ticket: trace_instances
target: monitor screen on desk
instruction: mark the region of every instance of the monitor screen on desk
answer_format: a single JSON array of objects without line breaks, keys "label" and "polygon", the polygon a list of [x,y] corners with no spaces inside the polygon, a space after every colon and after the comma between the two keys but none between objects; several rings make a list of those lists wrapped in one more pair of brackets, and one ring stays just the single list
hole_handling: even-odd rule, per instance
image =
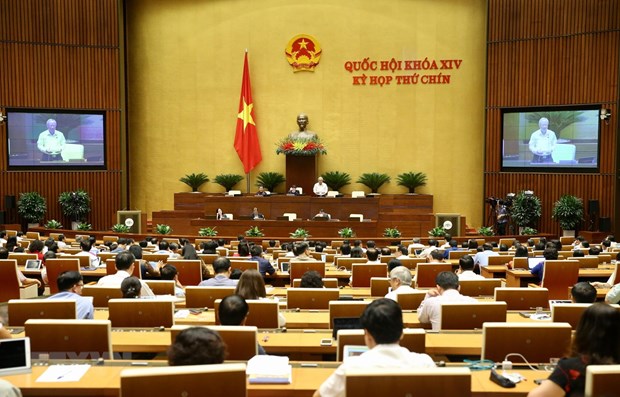
[{"label": "monitor screen on desk", "polygon": [[513,109],[509,108],[502,110],[501,170],[505,172],[520,172],[593,173],[599,170],[600,110],[600,105],[581,105],[583,106],[530,108]]},{"label": "monitor screen on desk", "polygon": [[534,268],[536,266],[541,262],[545,260],[545,258],[543,257],[530,257],[532,258],[528,258],[528,266],[530,270]]},{"label": "monitor screen on desk", "polygon": [[28,337],[23,338],[7,339],[0,339],[0,376],[15,374],[27,373],[31,372],[31,361],[30,341]]}]

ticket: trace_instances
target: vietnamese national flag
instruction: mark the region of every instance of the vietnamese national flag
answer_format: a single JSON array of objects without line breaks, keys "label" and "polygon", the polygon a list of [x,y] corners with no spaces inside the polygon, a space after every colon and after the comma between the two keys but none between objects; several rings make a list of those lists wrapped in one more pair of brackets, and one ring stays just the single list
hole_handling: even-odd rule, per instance
[{"label": "vietnamese national flag", "polygon": [[241,93],[234,145],[236,151],[240,159],[243,164],[245,173],[249,173],[262,159],[253,110],[253,105],[247,55],[247,51],[245,55],[243,74]]}]

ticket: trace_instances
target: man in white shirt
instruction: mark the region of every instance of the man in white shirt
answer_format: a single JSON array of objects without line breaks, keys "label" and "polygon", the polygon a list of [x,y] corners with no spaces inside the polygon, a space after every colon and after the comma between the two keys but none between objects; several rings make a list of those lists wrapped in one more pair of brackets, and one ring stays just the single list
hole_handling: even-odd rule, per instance
[{"label": "man in white shirt", "polygon": [[385,298],[391,299],[397,302],[397,295],[402,294],[416,292],[419,291],[411,287],[412,280],[411,271],[404,266],[399,266],[391,270],[389,275],[390,281],[391,291],[386,294]]},{"label": "man in white shirt", "polygon": [[322,197],[327,195],[328,191],[328,186],[323,182],[323,178],[319,176],[318,181],[318,182],[314,184],[313,189],[313,193],[317,196]]},{"label": "man in white shirt", "polygon": [[379,252],[376,248],[369,248],[366,250],[367,264],[380,264],[381,262]]},{"label": "man in white shirt", "polygon": [[[129,277],[133,274],[135,263],[134,265],[135,259],[134,255],[127,251],[118,253],[115,258],[115,264],[117,271],[117,273],[113,275],[109,275],[102,277],[96,285],[110,287],[117,287],[120,289],[121,284],[124,279]],[[140,296],[142,297],[155,296],[153,292],[148,285],[142,280],[140,280],[142,285]]]},{"label": "man in white shirt", "polygon": [[423,258],[428,259],[429,256],[430,258],[431,252],[438,250],[439,243],[438,241],[434,239],[430,239],[429,242],[429,246],[422,251],[418,256],[419,258]]},{"label": "man in white shirt", "polygon": [[458,276],[452,272],[442,272],[437,275],[436,280],[437,287],[428,291],[424,299],[418,308],[417,312],[420,323],[425,324],[432,324],[432,331],[439,331],[441,327],[441,307],[442,303],[455,303],[460,302],[471,303],[478,302],[473,298],[461,295],[458,290],[459,286]]},{"label": "man in white shirt", "polygon": [[491,256],[499,256],[498,252],[493,251],[493,247],[490,243],[487,243],[483,244],[483,251],[477,253],[474,258],[474,264],[480,265],[478,266],[480,267],[484,267],[488,266],[488,258]]},{"label": "man in white shirt", "polygon": [[48,119],[46,123],[47,129],[39,134],[37,145],[38,149],[43,153],[41,161],[53,161],[62,160],[61,153],[65,146],[66,141],[63,133],[57,130],[56,131],[57,122],[53,119]]},{"label": "man in white shirt", "polygon": [[551,155],[557,143],[557,139],[555,133],[548,129],[549,124],[549,120],[543,117],[539,121],[539,129],[532,133],[529,142],[529,148],[533,155],[532,163],[547,163],[552,162],[552,157]]},{"label": "man in white shirt", "polygon": [[458,276],[459,281],[464,280],[473,280],[484,279],[484,277],[475,273],[474,271],[474,259],[469,255],[465,255],[459,259],[459,268],[456,273]]},{"label": "man in white shirt", "polygon": [[426,247],[421,243],[421,239],[419,238],[414,238],[412,241],[412,245],[411,243],[408,247],[408,251],[410,254],[414,253],[415,250],[423,249]]},{"label": "man in white shirt", "polygon": [[366,308],[360,317],[360,321],[364,330],[364,338],[369,350],[358,356],[347,358],[325,382],[314,393],[313,397],[345,397],[345,375],[348,370],[355,369],[374,369],[378,368],[391,369],[418,368],[431,368],[436,366],[433,360],[426,354],[413,353],[398,344],[403,334],[403,324],[402,311],[399,305],[391,299],[382,298],[371,302]]}]

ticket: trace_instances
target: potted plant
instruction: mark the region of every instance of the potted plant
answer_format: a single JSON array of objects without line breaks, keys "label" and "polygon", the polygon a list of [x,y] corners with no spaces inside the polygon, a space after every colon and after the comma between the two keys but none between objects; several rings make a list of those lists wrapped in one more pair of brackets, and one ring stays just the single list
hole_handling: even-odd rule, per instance
[{"label": "potted plant", "polygon": [[338,231],[338,235],[342,238],[350,238],[354,237],[355,234],[352,228],[348,227],[344,227],[346,228],[343,228]]},{"label": "potted plant", "polygon": [[494,232],[492,227],[490,226],[481,226],[478,230],[478,234],[484,236],[494,236]]},{"label": "potted plant", "polygon": [[183,177],[179,179],[179,181],[189,186],[192,190],[192,192],[198,192],[200,187],[206,183],[210,181],[207,175],[203,173],[193,173],[191,174],[187,174]]},{"label": "potted plant", "polygon": [[439,227],[435,227],[428,231],[428,235],[432,237],[445,237],[446,232],[444,228],[437,226]]},{"label": "potted plant", "polygon": [[393,228],[385,228],[384,231],[383,236],[385,237],[396,238],[401,237],[402,233],[398,230],[399,229],[395,227]]},{"label": "potted plant", "polygon": [[91,210],[90,206],[91,200],[89,194],[85,191],[81,189],[73,191],[62,192],[59,196],[58,201],[61,207],[63,214],[71,219],[72,223],[72,230],[77,230],[77,226],[79,222],[84,220],[84,218]]},{"label": "potted plant", "polygon": [[88,231],[92,230],[92,226],[90,223],[84,222],[80,222],[77,226],[77,230],[82,231]]},{"label": "potted plant", "polygon": [[427,181],[427,177],[425,173],[421,172],[409,172],[405,173],[397,175],[397,185],[406,187],[409,191],[410,194],[414,194],[417,187],[425,186]]},{"label": "potted plant", "polygon": [[112,226],[111,230],[118,233],[127,233],[130,231],[130,227],[126,225],[122,224],[116,224]]},{"label": "potted plant", "polygon": [[542,207],[540,199],[534,195],[532,191],[521,191],[514,197],[511,212],[511,217],[520,229],[526,227],[533,227],[541,217]]},{"label": "potted plant", "polygon": [[310,237],[310,235],[308,231],[302,228],[297,228],[294,232],[290,233],[290,237],[295,238],[305,238]]},{"label": "potted plant", "polygon": [[538,231],[536,229],[528,227],[524,227],[521,231],[520,235],[534,235],[538,234]]},{"label": "potted plant", "polygon": [[27,220],[30,226],[36,227],[42,221],[47,210],[46,201],[44,197],[37,192],[28,192],[24,193],[20,193],[20,197],[17,204],[18,212],[23,218]]},{"label": "potted plant", "polygon": [[51,219],[53,220],[50,220],[44,224],[44,227],[48,229],[62,229],[63,227],[63,225],[59,222],[55,220]]},{"label": "potted plant", "polygon": [[163,224],[157,224],[155,228],[155,232],[158,234],[165,235],[170,234],[172,231],[171,227],[169,225]]},{"label": "potted plant", "polygon": [[351,178],[349,174],[344,172],[336,171],[329,171],[331,172],[326,172],[321,175],[325,183],[330,188],[335,191],[340,191],[341,188],[351,183]]},{"label": "potted plant", "polygon": [[383,173],[363,173],[359,178],[356,183],[360,183],[371,189],[371,194],[377,194],[380,187],[384,184],[390,182],[391,178],[387,174]]},{"label": "potted plant", "polygon": [[[387,237],[397,239],[403,234],[396,227],[392,228],[389,228],[389,227],[384,229],[383,237]],[[400,244],[400,240],[394,240],[390,242],[390,244],[396,246]]]},{"label": "potted plant", "polygon": [[262,186],[269,192],[273,193],[278,186],[286,181],[286,180],[283,174],[278,172],[262,172],[258,174],[256,186]]},{"label": "potted plant", "polygon": [[560,197],[554,204],[552,212],[552,218],[558,221],[563,232],[563,236],[575,236],[575,229],[580,225],[584,218],[584,207],[582,199],[575,196],[566,194]]},{"label": "potted plant", "polygon": [[243,176],[236,174],[220,174],[215,177],[214,182],[222,186],[227,192],[230,190],[243,179]]},{"label": "potted plant", "polygon": [[260,230],[258,226],[253,226],[245,232],[245,235],[248,237],[260,237],[264,236],[264,233]]},{"label": "potted plant", "polygon": [[216,227],[204,227],[206,228],[201,228],[199,231],[199,235],[205,237],[212,237],[217,236],[218,232],[216,229]]}]

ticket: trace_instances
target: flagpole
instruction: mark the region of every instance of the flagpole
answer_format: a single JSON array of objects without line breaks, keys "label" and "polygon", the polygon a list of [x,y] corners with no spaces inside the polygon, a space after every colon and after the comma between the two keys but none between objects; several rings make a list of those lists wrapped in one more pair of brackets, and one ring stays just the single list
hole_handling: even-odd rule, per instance
[{"label": "flagpole", "polygon": [[250,193],[250,175],[251,171],[247,173],[246,174],[246,193]]}]

